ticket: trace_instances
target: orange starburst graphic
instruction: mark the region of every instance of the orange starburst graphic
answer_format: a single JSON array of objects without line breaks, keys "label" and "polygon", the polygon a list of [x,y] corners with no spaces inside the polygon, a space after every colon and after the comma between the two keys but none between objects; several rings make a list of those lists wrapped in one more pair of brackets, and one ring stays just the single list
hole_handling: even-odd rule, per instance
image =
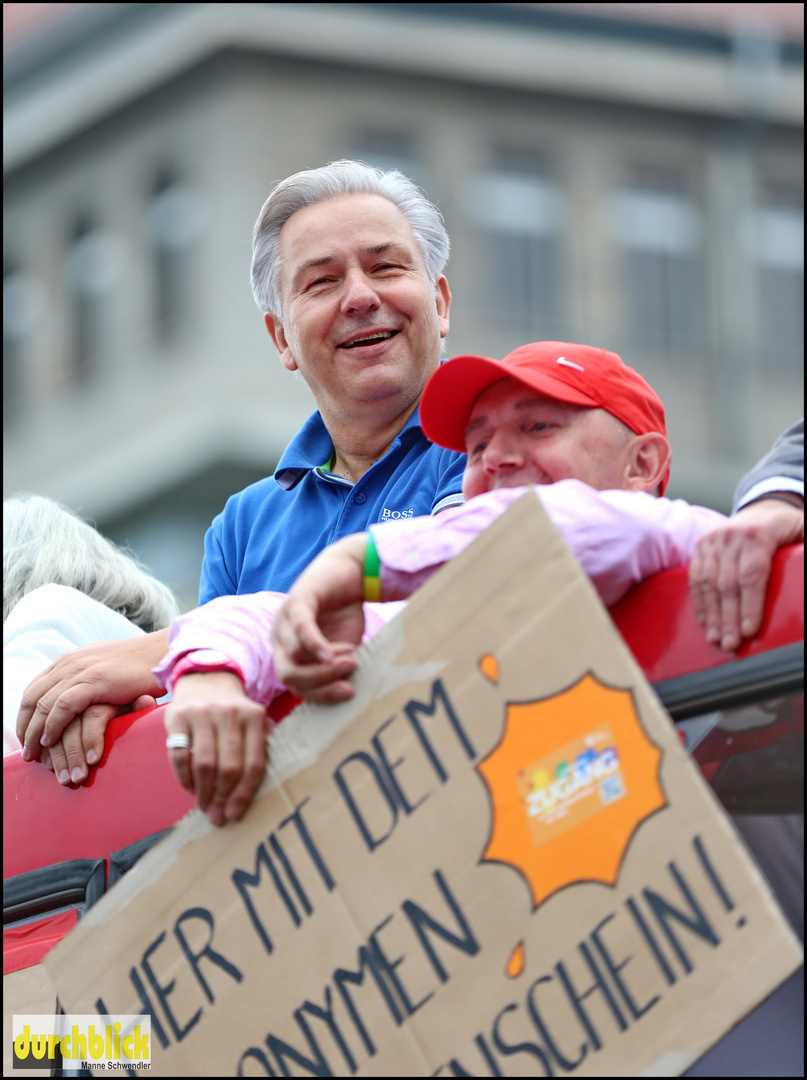
[{"label": "orange starburst graphic", "polygon": [[614,884],[630,839],[643,820],[666,804],[659,776],[662,751],[648,738],[639,719],[631,691],[607,686],[589,673],[572,687],[546,699],[508,705],[504,735],[495,749],[477,767],[487,786],[492,806],[492,828],[482,859],[507,863],[521,872],[529,884],[534,908],[564,886],[583,880]]}]

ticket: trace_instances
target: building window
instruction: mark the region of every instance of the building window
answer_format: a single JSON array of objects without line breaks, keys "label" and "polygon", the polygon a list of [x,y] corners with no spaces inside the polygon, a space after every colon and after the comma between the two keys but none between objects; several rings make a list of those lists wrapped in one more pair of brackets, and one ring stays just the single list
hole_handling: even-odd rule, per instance
[{"label": "building window", "polygon": [[4,255],[3,310],[3,405],[4,421],[12,425],[16,422],[25,403],[26,388],[29,383],[25,376],[24,368],[29,358],[29,352],[32,339],[42,321],[45,310],[45,295],[39,279],[35,274],[24,269],[15,257]]},{"label": "building window", "polygon": [[73,381],[84,384],[96,371],[100,362],[104,303],[121,273],[123,258],[122,245],[116,237],[101,228],[90,215],[79,214],[75,220],[71,235],[66,267],[70,325],[69,366]]},{"label": "building window", "polygon": [[166,345],[174,343],[181,335],[191,320],[192,293],[191,272],[191,252],[202,230],[203,214],[201,202],[195,192],[183,184],[173,170],[165,169],[157,175],[152,191],[147,220],[151,249],[152,321],[157,340]]},{"label": "building window", "polygon": [[804,219],[803,208],[797,195],[784,193],[778,196],[771,194],[762,205],[755,208],[743,226],[744,246],[755,260],[757,271],[760,323],[760,354],[763,362],[771,368],[786,371],[801,365],[803,356],[804,256]]},{"label": "building window", "polygon": [[675,177],[638,177],[616,194],[611,211],[612,235],[622,252],[624,294],[627,337],[632,345],[663,355],[692,352],[699,342],[701,321],[697,281],[701,240],[701,218],[694,202],[676,186]]},{"label": "building window", "polygon": [[21,402],[23,345],[28,330],[25,309],[25,279],[16,261],[4,256],[3,321],[3,411],[4,423],[13,424],[19,414],[19,407]]},{"label": "building window", "polygon": [[564,200],[560,190],[544,168],[530,155],[502,154],[493,169],[474,178],[469,189],[471,214],[484,238],[488,265],[486,300],[491,319],[521,335],[537,339],[553,337],[559,333],[561,285],[560,242],[565,216]]}]

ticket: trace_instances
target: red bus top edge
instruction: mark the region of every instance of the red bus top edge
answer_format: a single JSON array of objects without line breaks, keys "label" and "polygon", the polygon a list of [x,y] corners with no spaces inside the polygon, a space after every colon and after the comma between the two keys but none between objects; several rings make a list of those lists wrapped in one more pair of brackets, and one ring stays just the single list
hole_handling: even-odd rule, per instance
[{"label": "red bus top edge", "polygon": [[[22,761],[19,752],[4,757],[4,878],[75,858],[108,858],[109,853],[173,824],[194,806],[192,797],[176,783],[164,746],[163,705],[150,710],[117,718],[107,728],[104,755],[85,785],[77,789],[61,787],[48,770]],[[803,544],[781,550],[775,558],[761,633],[734,654],[709,645],[696,621],[689,593],[686,569],[666,571],[636,586],[610,611],[617,626],[651,683],[672,678],[771,650],[803,639],[804,600],[803,577]],[[297,704],[292,695],[284,695],[268,711],[278,721]]]}]

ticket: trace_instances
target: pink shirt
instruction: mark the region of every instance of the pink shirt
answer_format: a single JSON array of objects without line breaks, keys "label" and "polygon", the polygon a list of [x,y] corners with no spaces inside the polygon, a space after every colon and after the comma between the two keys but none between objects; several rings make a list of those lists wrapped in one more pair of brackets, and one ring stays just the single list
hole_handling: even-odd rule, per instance
[{"label": "pink shirt", "polygon": [[[491,491],[435,516],[385,522],[370,526],[381,561],[382,597],[393,602],[408,596],[437,569],[459,553],[528,489],[537,495],[566,542],[597,589],[606,606],[612,606],[634,584],[662,570],[689,564],[698,538],[726,520],[721,513],[679,501],[628,491],[598,491],[577,480],[563,480],[551,485]],[[285,597],[280,593],[263,592],[247,595],[220,597],[176,619],[169,628],[169,652],[153,672],[162,685],[169,685],[174,664],[186,653],[199,649],[215,649],[237,662],[244,675],[246,694],[265,706],[286,689],[275,673],[271,644],[272,622]],[[400,610],[401,602],[365,604],[365,641]]]},{"label": "pink shirt", "polygon": [[453,558],[527,490],[533,490],[607,606],[613,605],[632,585],[664,569],[689,564],[698,538],[727,520],[721,513],[680,500],[658,498],[646,493],[617,490],[597,491],[579,480],[569,479],[529,489],[522,487],[489,492],[431,518],[416,518],[370,525],[381,560],[382,597],[393,600],[407,596],[445,562]]}]

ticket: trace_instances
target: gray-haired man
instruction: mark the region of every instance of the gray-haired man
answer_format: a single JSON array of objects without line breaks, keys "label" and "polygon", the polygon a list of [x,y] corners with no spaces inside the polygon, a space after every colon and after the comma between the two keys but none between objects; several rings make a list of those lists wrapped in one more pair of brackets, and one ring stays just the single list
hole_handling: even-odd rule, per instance
[{"label": "gray-haired man", "polygon": [[[328,543],[389,517],[430,514],[460,499],[464,456],[429,444],[419,427],[417,407],[425,382],[440,362],[441,340],[448,332],[451,295],[443,273],[450,245],[438,210],[400,173],[384,173],[357,162],[346,161],[292,175],[275,188],[260,213],[253,237],[252,289],[285,367],[302,372],[319,407],[285,452],[274,475],[232,497],[207,534],[199,602],[221,595],[288,588],[300,570]],[[86,753],[92,749],[100,759],[106,723],[139,696],[162,693],[150,671],[167,650],[167,631],[134,642],[104,642],[65,654],[30,684],[23,697],[16,728],[28,760],[39,756],[41,739],[62,782],[79,782],[87,777]],[[216,658],[198,657],[199,670],[209,670]]]}]

